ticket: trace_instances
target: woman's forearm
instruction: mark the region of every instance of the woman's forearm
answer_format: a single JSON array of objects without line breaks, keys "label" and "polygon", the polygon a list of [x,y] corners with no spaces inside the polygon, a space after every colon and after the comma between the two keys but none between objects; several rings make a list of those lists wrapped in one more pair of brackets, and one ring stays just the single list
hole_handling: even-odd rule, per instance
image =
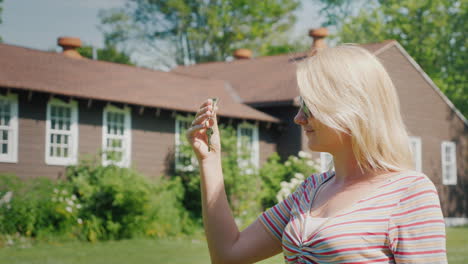
[{"label": "woman's forearm", "polygon": [[224,181],[222,172],[221,159],[217,157],[212,159],[200,161],[201,184],[202,198],[202,207],[203,221],[212,263],[228,263],[230,258],[230,251],[233,245],[239,236],[239,231],[235,222],[230,208],[228,202],[224,186]]}]

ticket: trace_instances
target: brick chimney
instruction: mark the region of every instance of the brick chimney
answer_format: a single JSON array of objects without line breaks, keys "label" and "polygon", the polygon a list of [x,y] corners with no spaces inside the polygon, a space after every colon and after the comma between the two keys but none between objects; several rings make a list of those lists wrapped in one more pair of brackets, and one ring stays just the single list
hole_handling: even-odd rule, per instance
[{"label": "brick chimney", "polygon": [[315,55],[315,53],[321,49],[326,48],[327,46],[324,39],[328,36],[328,32],[327,28],[320,28],[316,29],[313,29],[309,30],[309,36],[313,38],[313,42],[311,47],[310,54],[311,56]]},{"label": "brick chimney", "polygon": [[83,57],[77,52],[76,48],[78,48],[82,46],[82,42],[79,38],[71,37],[59,37],[57,41],[57,44],[63,48],[63,54],[66,56],[73,58],[77,58],[78,59]]},{"label": "brick chimney", "polygon": [[248,49],[236,49],[238,50],[234,51],[234,54],[233,54],[236,59],[251,59],[252,57],[252,51]]}]

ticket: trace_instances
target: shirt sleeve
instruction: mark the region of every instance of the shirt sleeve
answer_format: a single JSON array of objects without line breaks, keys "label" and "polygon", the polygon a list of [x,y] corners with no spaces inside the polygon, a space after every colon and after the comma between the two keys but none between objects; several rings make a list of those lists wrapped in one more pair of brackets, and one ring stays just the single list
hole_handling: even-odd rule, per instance
[{"label": "shirt sleeve", "polygon": [[400,200],[390,217],[388,230],[390,246],[394,256],[396,263],[447,263],[445,225],[436,188],[427,176],[424,175],[415,179],[409,186],[405,194]]},{"label": "shirt sleeve", "polygon": [[[269,233],[270,233],[281,242],[283,233],[285,227],[288,223],[290,219],[292,208],[300,206],[303,204],[302,199],[308,199],[307,195],[308,196],[307,192],[309,191],[308,184],[311,179],[310,177],[303,181],[294,192],[287,196],[287,198],[267,210],[260,215],[259,219]],[[310,176],[314,178],[314,175]]]}]

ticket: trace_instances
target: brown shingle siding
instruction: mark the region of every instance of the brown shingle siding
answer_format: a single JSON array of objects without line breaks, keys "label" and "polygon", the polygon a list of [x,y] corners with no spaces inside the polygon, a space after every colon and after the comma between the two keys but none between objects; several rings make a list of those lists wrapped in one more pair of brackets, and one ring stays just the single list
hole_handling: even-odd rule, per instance
[{"label": "brown shingle siding", "polygon": [[22,178],[27,178],[41,176],[48,176],[54,178],[59,176],[63,177],[65,172],[64,166],[50,166],[45,164],[45,116],[47,97],[42,95],[38,95],[30,102],[27,101],[27,93],[18,93],[18,163],[0,163],[0,173],[11,173],[17,175]]},{"label": "brown shingle siding", "polygon": [[105,103],[97,101],[91,103],[91,105],[88,109],[88,101],[78,100],[78,110],[79,114],[78,119],[79,128],[78,132],[79,138],[79,145],[78,149],[79,153],[79,160],[84,158],[97,157],[99,154],[102,147],[102,120],[103,116],[102,111],[105,105]]},{"label": "brown shingle siding", "polygon": [[150,177],[158,177],[166,172],[171,164],[166,164],[166,158],[170,150],[174,148],[175,142],[175,120],[166,113],[162,114],[160,117],[156,117],[153,113],[147,112],[142,115],[135,113],[133,115],[132,126],[132,167],[136,168],[137,170]]},{"label": "brown shingle siding", "polygon": [[270,155],[277,151],[277,146],[275,134],[272,128],[269,129],[264,126],[259,126],[259,165],[262,166],[267,160]]},{"label": "brown shingle siding", "polygon": [[[175,143],[175,119],[170,111],[162,111],[158,117],[154,111],[146,110],[139,114],[139,108],[135,107],[132,109],[131,166],[146,176],[153,178],[172,172]],[[45,161],[45,153],[46,113],[47,105],[50,95],[42,93],[35,93],[31,101],[27,101],[27,93],[19,91],[19,130],[18,163],[14,164],[8,163],[0,163],[0,173],[12,173],[24,178],[43,176],[54,178],[65,176],[65,166],[47,165]],[[99,158],[99,154],[102,148],[102,136],[103,110],[108,102],[93,101],[89,108],[87,100],[74,99],[78,102],[78,110],[79,160],[93,158]],[[264,123],[259,123],[260,165],[277,148],[273,136],[276,130],[273,126],[269,129],[265,128]],[[238,121],[233,121],[233,125],[236,129]],[[224,118],[223,122],[228,120]]]}]

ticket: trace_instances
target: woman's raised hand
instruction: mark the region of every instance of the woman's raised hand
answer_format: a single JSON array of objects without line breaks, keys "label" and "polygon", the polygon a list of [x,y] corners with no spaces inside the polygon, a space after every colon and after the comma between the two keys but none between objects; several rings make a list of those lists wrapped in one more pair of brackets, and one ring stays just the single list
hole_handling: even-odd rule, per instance
[{"label": "woman's raised hand", "polygon": [[[216,116],[217,107],[213,108],[213,99],[208,99],[201,105],[192,123],[192,126],[186,131],[186,136],[194,151],[199,161],[216,156],[220,157],[221,150],[219,133]],[[212,128],[213,133],[208,140],[207,129]],[[208,143],[210,143],[210,149],[209,151]]]}]

